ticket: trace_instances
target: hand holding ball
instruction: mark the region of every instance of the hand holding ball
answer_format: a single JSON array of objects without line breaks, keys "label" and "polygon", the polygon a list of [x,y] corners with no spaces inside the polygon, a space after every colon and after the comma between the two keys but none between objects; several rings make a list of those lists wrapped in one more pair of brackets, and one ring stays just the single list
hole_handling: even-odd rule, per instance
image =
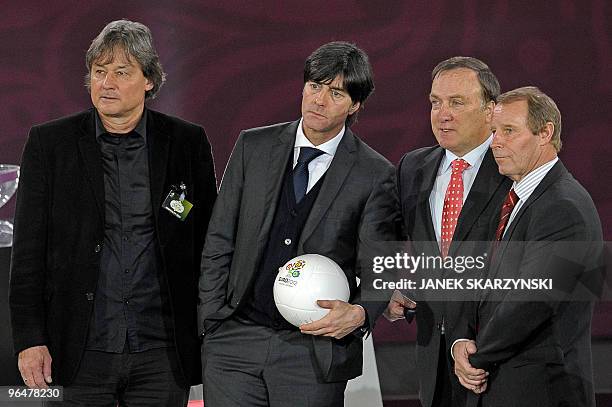
[{"label": "hand holding ball", "polygon": [[329,309],[322,308],[317,305],[316,300],[339,300],[348,302],[350,295],[349,285],[343,270],[332,260],[324,256],[316,254],[306,254],[294,258],[281,267],[275,281],[273,289],[275,303],[280,313],[288,322],[297,327],[303,324],[319,320],[328,313]]}]

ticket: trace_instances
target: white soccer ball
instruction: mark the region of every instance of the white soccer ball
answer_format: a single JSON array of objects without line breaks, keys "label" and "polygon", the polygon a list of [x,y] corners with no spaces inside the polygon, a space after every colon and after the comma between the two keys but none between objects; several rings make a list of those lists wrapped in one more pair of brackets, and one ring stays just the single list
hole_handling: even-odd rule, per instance
[{"label": "white soccer ball", "polygon": [[324,256],[316,254],[306,254],[294,258],[280,268],[274,283],[273,291],[275,304],[280,313],[288,322],[297,327],[303,324],[312,322],[321,319],[328,313],[330,309],[321,308],[316,304],[316,300],[341,300],[347,302],[350,296],[349,284],[343,270],[332,260]]}]

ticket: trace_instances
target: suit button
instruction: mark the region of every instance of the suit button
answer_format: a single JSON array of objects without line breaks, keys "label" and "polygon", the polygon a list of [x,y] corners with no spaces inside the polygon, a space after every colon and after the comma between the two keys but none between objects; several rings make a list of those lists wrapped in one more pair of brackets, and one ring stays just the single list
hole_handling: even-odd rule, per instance
[{"label": "suit button", "polygon": [[89,292],[85,294],[87,299],[87,301],[93,301],[94,299],[94,293]]},{"label": "suit button", "polygon": [[285,239],[284,242],[284,244],[288,246],[291,245],[292,241],[291,239]]},{"label": "suit button", "polygon": [[94,249],[95,252],[98,253],[101,251],[101,245],[99,244],[97,244]]},{"label": "suit button", "polygon": [[294,208],[293,210],[291,210],[290,214],[292,217],[296,217],[297,216],[297,212]]},{"label": "suit button", "polygon": [[234,301],[234,305],[237,306],[239,305],[240,301],[240,299],[235,299]]}]

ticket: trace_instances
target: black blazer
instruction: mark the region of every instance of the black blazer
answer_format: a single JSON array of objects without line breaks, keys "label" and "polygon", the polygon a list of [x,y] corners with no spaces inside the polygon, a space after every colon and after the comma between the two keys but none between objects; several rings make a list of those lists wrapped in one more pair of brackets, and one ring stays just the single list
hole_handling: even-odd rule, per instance
[{"label": "black blazer", "polygon": [[[434,186],[439,166],[446,151],[438,145],[412,151],[403,156],[398,167],[398,186],[405,234],[416,254],[440,256],[440,251],[436,238],[429,203],[429,197]],[[475,246],[472,242],[485,242],[493,239],[495,230],[491,228],[490,219],[497,216],[502,203],[510,187],[510,181],[499,174],[492,152],[487,150],[469,193],[464,202],[449,251],[449,256],[464,255],[482,255],[479,249],[480,245]],[[444,318],[445,332],[447,338],[457,329],[466,329],[459,324],[468,323],[463,318],[458,322],[462,315],[463,304],[459,302],[429,301],[422,298],[415,298],[418,304],[416,313],[417,329],[417,341],[416,346],[421,402],[425,407],[431,406],[436,385],[440,340],[440,324]],[[464,391],[455,378],[454,382],[455,399],[465,397]],[[448,351],[452,343],[447,341],[445,347]],[[450,354],[448,361],[450,370]]]},{"label": "black blazer", "polygon": [[[213,329],[235,312],[245,294],[261,260],[276,209],[286,165],[292,157],[298,121],[243,131],[239,136],[224,174],[217,202],[214,208],[204,250],[200,283],[200,328],[202,333]],[[326,175],[298,242],[298,254],[315,253],[332,258],[345,272],[351,288],[351,303],[361,303],[367,311],[370,327],[386,307],[387,301],[367,303],[361,300],[362,291],[355,282],[360,273],[358,261],[364,242],[397,241],[396,229],[399,218],[399,209],[395,180],[395,170],[391,163],[360,140],[347,128]],[[362,369],[362,340],[353,334],[339,340],[326,337],[312,336],[314,352],[323,377],[328,381],[348,380],[359,375]]]},{"label": "black blazer", "polygon": [[[54,383],[68,385],[75,374],[85,347],[99,272],[100,254],[104,236],[105,197],[101,153],[95,137],[95,109],[86,111],[32,128],[23,153],[20,184],[17,195],[10,287],[10,304],[15,352],[37,345],[47,345],[53,358],[52,367]],[[202,127],[150,110],[146,110],[151,199],[154,210],[154,220],[172,308],[174,336],[179,360],[186,382],[193,384],[200,383],[199,341],[196,323],[197,285],[200,258],[207,226],[216,195],[216,185],[211,149]],[[195,205],[186,220],[181,222],[160,206],[172,185],[181,182],[187,185],[187,199]]]},{"label": "black blazer", "polygon": [[[489,293],[481,300],[478,310],[480,328],[476,337],[478,352],[469,358],[472,365],[490,371],[488,389],[481,397],[483,407],[493,406],[497,407],[535,405],[543,407],[568,405],[582,407],[595,406],[592,371],[590,331],[593,302],[586,300],[596,295],[572,297],[572,301],[563,301],[564,297],[545,294],[538,298],[520,297],[518,291],[510,291],[499,301]],[[582,287],[581,283],[567,284],[569,280],[593,281],[591,276],[599,270],[602,253],[602,229],[596,209],[588,193],[558,161],[547,174],[515,216],[495,253],[489,276],[501,278],[553,278],[553,287],[563,279],[566,292],[576,293],[566,287]]]}]

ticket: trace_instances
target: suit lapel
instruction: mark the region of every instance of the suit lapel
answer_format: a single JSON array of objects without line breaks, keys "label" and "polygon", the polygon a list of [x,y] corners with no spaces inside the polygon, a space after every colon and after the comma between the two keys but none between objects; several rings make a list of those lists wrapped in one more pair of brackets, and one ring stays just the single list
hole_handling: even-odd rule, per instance
[{"label": "suit lapel", "polygon": [[78,141],[79,151],[84,164],[87,179],[92,189],[99,215],[102,220],[104,219],[105,202],[104,183],[101,152],[95,136],[96,132],[95,127],[95,110],[91,109],[89,114],[83,119],[81,126],[81,135]]},{"label": "suit lapel", "polygon": [[331,164],[326,173],[323,183],[304,227],[298,247],[298,252],[301,252],[303,244],[314,231],[338,194],[356,159],[356,140],[351,130],[347,128],[335,154]]},{"label": "suit lapel", "polygon": [[433,254],[440,253],[440,249],[438,245],[435,233],[429,200],[436,178],[439,166],[444,155],[444,149],[438,148],[426,157],[423,162],[416,177],[421,179],[417,194],[413,229],[410,238],[417,246],[414,248],[426,253]]},{"label": "suit lapel", "polygon": [[567,173],[567,170],[560,160],[550,169],[550,170],[542,180],[528,199],[521,207],[509,226],[509,228],[502,238],[503,241],[511,240],[514,232],[521,218],[530,206],[552,185],[562,176]]},{"label": "suit lapel", "polygon": [[473,184],[461,210],[458,222],[451,245],[450,252],[453,253],[466,238],[473,226],[487,206],[495,193],[506,178],[499,173],[497,166],[493,157],[492,151],[488,149],[484,157]]},{"label": "suit lapel", "polygon": [[166,124],[162,118],[147,109],[146,111],[147,117],[146,129],[147,133],[146,137],[147,141],[149,165],[151,201],[156,223],[158,221],[159,213],[161,207],[164,191],[163,189],[165,184],[168,164],[169,145],[171,137],[165,129]]},{"label": "suit lapel", "polygon": [[293,149],[297,128],[299,121],[295,121],[277,136],[274,143],[268,151],[268,156],[257,165],[266,165],[265,176],[262,180],[267,187],[265,194],[259,194],[255,199],[253,207],[253,214],[264,214],[259,231],[259,240],[263,242],[267,241],[268,233],[274,218],[283,181],[288,160],[292,158]]},{"label": "suit lapel", "polygon": [[568,172],[560,160],[553,167],[542,180],[528,199],[521,207],[509,226],[502,238],[502,242],[496,251],[495,256],[495,261],[490,268],[492,276],[496,275],[499,268],[504,261],[505,252],[508,248],[508,243],[505,242],[514,240],[519,242],[524,240],[524,237],[518,236],[517,240],[512,238],[522,217],[531,205],[553,184],[563,175]]},{"label": "suit lapel", "polygon": [[440,164],[444,156],[444,150],[440,148],[436,153],[430,155],[424,161],[422,169],[423,175],[423,183],[422,181],[418,197],[417,210],[417,219],[421,222],[425,232],[427,241],[436,241],[435,231],[429,201],[432,189],[433,189],[437,174]]}]

